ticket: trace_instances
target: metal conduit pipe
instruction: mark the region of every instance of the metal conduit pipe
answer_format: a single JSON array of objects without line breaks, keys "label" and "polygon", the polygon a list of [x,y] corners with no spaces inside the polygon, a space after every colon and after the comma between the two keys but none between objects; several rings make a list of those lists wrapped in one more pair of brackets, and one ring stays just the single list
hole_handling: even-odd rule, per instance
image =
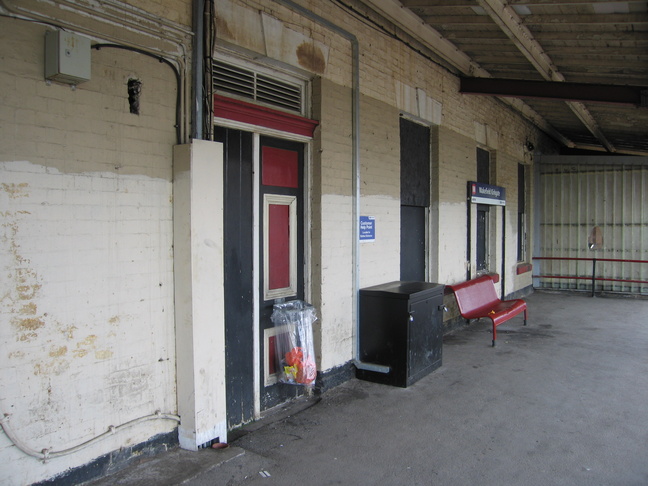
[{"label": "metal conduit pipe", "polygon": [[[181,25],[171,20],[166,19],[151,13],[141,8],[125,3],[121,0],[100,0],[103,5],[111,6],[118,12],[117,19],[122,19],[121,15],[125,13],[130,13],[134,12],[139,17],[149,20],[152,24],[149,30],[152,35],[159,36],[160,32],[159,26],[163,26],[171,30],[176,36],[176,42],[181,43],[182,36],[189,36],[193,35],[192,30]],[[78,6],[78,2],[69,0],[57,0],[64,1],[69,4],[74,6]],[[91,7],[89,7],[90,12],[96,11]]]},{"label": "metal conduit pipe", "polygon": [[59,451],[52,451],[46,448],[39,451],[33,449],[21,442],[13,432],[9,425],[9,415],[5,414],[0,420],[0,424],[5,434],[17,448],[26,454],[39,459],[46,463],[49,459],[71,454],[83,449],[124,428],[130,427],[146,421],[159,419],[172,420],[180,423],[180,417],[176,415],[162,413],[158,411],[156,413],[134,419],[118,426],[109,426],[107,431],[89,440],[71,448],[66,449]]},{"label": "metal conduit pipe", "polygon": [[360,211],[360,188],[361,184],[360,173],[360,80],[359,57],[359,43],[356,36],[317,14],[290,0],[275,0],[275,2],[284,6],[323,26],[349,40],[352,48],[352,170],[353,188],[352,192],[353,202],[352,216],[353,224],[352,266],[353,270],[353,297],[352,301],[355,332],[355,350],[354,365],[359,369],[374,371],[388,374],[391,369],[387,366],[363,362],[360,359],[359,326],[360,326],[359,311],[360,263],[359,221]]},{"label": "metal conduit pipe", "polygon": [[[90,4],[85,5],[73,0],[57,0],[57,4],[66,5],[71,11],[81,12],[95,19],[100,19],[109,22],[113,25],[120,24],[131,30],[148,36],[159,41],[164,40],[161,36],[161,31],[173,38],[168,41],[180,47],[179,55],[185,56],[182,40],[186,37],[191,37],[193,34],[191,30],[171,21],[161,18],[142,9],[113,0],[101,0],[103,11]],[[32,18],[37,17],[51,22],[52,18],[24,6],[24,2],[13,5],[7,0],[2,0],[0,4],[8,11],[18,15],[24,15]],[[114,11],[107,11],[110,7]]]}]

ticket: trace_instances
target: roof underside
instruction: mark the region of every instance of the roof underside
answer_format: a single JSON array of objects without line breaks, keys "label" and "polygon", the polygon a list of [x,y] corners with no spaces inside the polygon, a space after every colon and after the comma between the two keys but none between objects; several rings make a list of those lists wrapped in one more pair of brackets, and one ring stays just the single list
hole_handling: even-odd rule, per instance
[{"label": "roof underside", "polygon": [[[468,78],[498,78],[501,89],[511,88],[509,92],[496,92],[501,98],[520,98],[525,106],[524,112],[535,112],[543,122],[538,125],[567,148],[636,155],[648,155],[648,108],[645,101],[648,96],[648,2],[631,0],[622,2],[583,0],[387,0],[365,0],[367,4],[434,51],[439,53],[443,63],[462,76]],[[568,99],[552,97],[553,83],[591,83],[590,95],[598,93],[603,101],[591,101],[592,98],[581,99],[584,91],[575,86]],[[610,95],[609,85],[630,85],[636,90],[638,102],[620,102]],[[516,86],[516,80],[545,82],[543,87],[527,92],[524,83]],[[494,96],[485,87],[481,94],[478,82],[465,95],[480,94]]]}]

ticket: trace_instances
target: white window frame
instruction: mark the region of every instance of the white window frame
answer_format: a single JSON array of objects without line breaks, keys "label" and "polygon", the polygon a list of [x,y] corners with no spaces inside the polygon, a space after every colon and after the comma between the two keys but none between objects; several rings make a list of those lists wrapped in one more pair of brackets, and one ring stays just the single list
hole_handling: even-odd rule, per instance
[{"label": "white window frame", "polygon": [[[264,301],[275,299],[291,297],[297,295],[297,230],[297,197],[284,195],[270,194],[264,194],[263,213],[263,230],[264,278],[263,286],[264,292]],[[272,205],[285,205],[289,207],[289,285],[288,287],[277,289],[269,289],[269,207]]]}]

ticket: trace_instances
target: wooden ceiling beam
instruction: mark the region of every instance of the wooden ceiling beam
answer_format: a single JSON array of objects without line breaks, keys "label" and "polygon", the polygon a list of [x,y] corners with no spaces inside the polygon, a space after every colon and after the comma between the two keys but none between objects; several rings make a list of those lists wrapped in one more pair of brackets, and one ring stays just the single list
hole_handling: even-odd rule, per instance
[{"label": "wooden ceiling beam", "polygon": [[[401,27],[410,35],[431,48],[443,59],[461,74],[469,76],[490,77],[489,73],[480,66],[437,31],[425,23],[408,8],[404,8],[400,2],[393,0],[363,0],[366,4],[390,21]],[[560,143],[567,147],[574,148],[574,143],[556,130],[539,114],[520,99],[510,98],[499,98],[502,102],[510,106],[519,112],[525,117]]]},{"label": "wooden ceiling beam", "polygon": [[596,57],[582,51],[578,53],[572,53],[571,57],[567,55],[553,56],[558,64],[566,63],[571,68],[575,68],[579,66],[587,66],[591,72],[595,67],[597,71],[600,70],[619,70],[639,65],[648,66],[648,60],[647,56],[600,56]]},{"label": "wooden ceiling beam", "polygon": [[[594,0],[507,0],[509,5],[539,6],[580,6],[595,3]],[[623,3],[632,4],[636,4],[645,3],[645,0],[623,0]],[[418,3],[426,3],[422,0],[419,0]]]},{"label": "wooden ceiling beam", "polygon": [[[523,23],[518,14],[509,6],[503,4],[501,0],[477,0],[477,2],[500,27],[547,81],[565,82],[565,78],[560,72],[530,31]],[[609,152],[615,152],[616,150],[602,132],[596,121],[583,104],[575,102],[567,102],[568,106],[587,128]]]},{"label": "wooden ceiling beam", "polygon": [[554,44],[562,42],[573,42],[597,45],[604,45],[609,42],[615,45],[644,45],[648,43],[648,37],[637,31],[636,39],[630,39],[627,33],[619,30],[599,30],[597,31],[587,31],[579,30],[578,32],[556,31],[551,32],[546,30],[540,33],[534,30],[537,40],[543,44]]},{"label": "wooden ceiling beam", "polygon": [[449,7],[469,7],[474,6],[474,2],[470,0],[401,0],[402,6],[409,8]]},{"label": "wooden ceiling beam", "polygon": [[574,41],[543,41],[542,44],[550,56],[552,49],[557,54],[565,52],[569,54],[580,52],[590,52],[593,54],[600,54],[600,49],[605,48],[606,55],[609,53],[614,56],[648,55],[648,39],[645,41],[632,41],[622,44],[614,42]]},{"label": "wooden ceiling beam", "polygon": [[364,0],[370,7],[390,21],[401,27],[405,27],[407,32],[418,40],[428,46],[453,68],[463,74],[474,73],[471,75],[478,75],[488,77],[488,73],[484,70],[468,56],[426,23],[416,14],[396,1],[392,0]]},{"label": "wooden ceiling beam", "polygon": [[[474,1],[468,0],[400,0],[403,6],[409,8],[423,8],[446,7],[471,7],[475,6]],[[506,3],[510,5],[521,5],[529,7],[536,6],[547,6],[554,7],[591,5],[595,0],[510,0]],[[645,3],[645,0],[624,0],[623,3],[632,4],[640,4]]]},{"label": "wooden ceiling beam", "polygon": [[535,33],[540,33],[552,36],[557,35],[568,35],[586,38],[600,36],[613,36],[618,35],[618,38],[627,39],[629,32],[639,35],[648,31],[648,24],[641,23],[632,25],[616,24],[580,24],[577,30],[570,24],[564,23],[546,23],[544,24],[533,24],[530,29]]},{"label": "wooden ceiling beam", "polygon": [[528,26],[550,24],[550,25],[561,24],[568,26],[585,25],[597,26],[612,25],[644,25],[648,24],[648,16],[644,14],[592,14],[588,15],[580,13],[566,14],[562,13],[560,14],[540,14],[526,15],[522,17],[523,23]]},{"label": "wooden ceiling beam", "polygon": [[455,15],[435,15],[432,13],[426,12],[424,13],[418,13],[419,17],[427,23],[437,25],[485,25],[492,24],[492,20],[488,16],[470,15],[463,15],[459,14]]},{"label": "wooden ceiling beam", "polygon": [[546,55],[542,46],[535,40],[533,35],[512,8],[506,6],[499,0],[477,0],[477,3],[483,8],[506,35],[546,79],[552,81],[564,81],[564,79],[551,59]]}]

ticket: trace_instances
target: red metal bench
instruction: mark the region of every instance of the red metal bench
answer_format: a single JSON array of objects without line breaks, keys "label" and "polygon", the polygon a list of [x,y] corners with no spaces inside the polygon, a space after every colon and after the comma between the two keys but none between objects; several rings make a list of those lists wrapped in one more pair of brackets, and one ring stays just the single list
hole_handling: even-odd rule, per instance
[{"label": "red metal bench", "polygon": [[459,284],[446,286],[454,292],[461,316],[469,321],[473,319],[488,318],[492,321],[493,333],[492,347],[496,342],[496,327],[506,321],[519,314],[524,312],[524,325],[527,325],[527,310],[526,301],[519,299],[502,301],[497,296],[493,279],[490,275],[486,275]]}]

